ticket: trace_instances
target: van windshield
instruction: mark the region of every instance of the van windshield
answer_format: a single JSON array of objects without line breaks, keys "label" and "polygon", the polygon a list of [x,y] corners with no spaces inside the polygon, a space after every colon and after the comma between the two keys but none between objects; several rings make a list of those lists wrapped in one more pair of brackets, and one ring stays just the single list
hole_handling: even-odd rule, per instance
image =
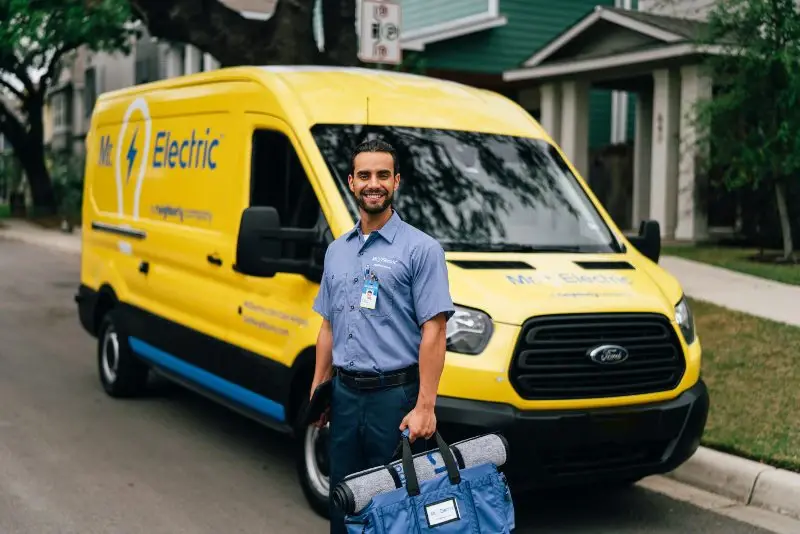
[{"label": "van windshield", "polygon": [[399,189],[395,194],[394,207],[405,221],[438,240],[447,251],[489,251],[531,252],[542,251],[592,252],[620,252],[621,247],[554,147],[544,141],[530,138],[465,131],[388,126],[328,124],[313,126],[312,134],[355,220],[359,216],[357,204],[348,186],[348,176],[351,172],[351,154],[357,144],[368,138],[377,137],[390,143],[396,149],[401,180]]}]

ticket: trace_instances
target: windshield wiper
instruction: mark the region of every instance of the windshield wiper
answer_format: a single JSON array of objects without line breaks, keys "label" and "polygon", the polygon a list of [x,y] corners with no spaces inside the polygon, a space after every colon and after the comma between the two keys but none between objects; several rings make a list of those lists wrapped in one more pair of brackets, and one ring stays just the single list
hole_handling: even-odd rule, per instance
[{"label": "windshield wiper", "polygon": [[469,252],[519,252],[523,253],[528,252],[582,252],[584,248],[577,245],[531,245],[512,243],[485,243],[463,242],[445,242],[441,242],[445,249],[453,251],[457,250]]}]

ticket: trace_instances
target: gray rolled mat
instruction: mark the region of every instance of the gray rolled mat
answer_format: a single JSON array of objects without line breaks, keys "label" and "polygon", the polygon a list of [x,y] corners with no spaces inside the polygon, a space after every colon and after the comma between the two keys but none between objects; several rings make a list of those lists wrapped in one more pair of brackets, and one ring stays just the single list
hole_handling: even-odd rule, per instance
[{"label": "gray rolled mat", "polygon": [[[349,475],[333,491],[333,500],[335,505],[347,514],[357,514],[366,507],[374,496],[396,489],[395,479],[385,466],[380,466]],[[488,434],[456,443],[450,446],[458,462],[460,453],[464,469],[490,462],[499,467],[507,461],[508,445],[504,438],[496,434]],[[414,455],[414,466],[419,482],[431,479],[438,475],[447,476],[444,462],[437,448],[430,451]],[[389,464],[396,472],[404,486],[405,482],[401,460],[397,460]]]}]

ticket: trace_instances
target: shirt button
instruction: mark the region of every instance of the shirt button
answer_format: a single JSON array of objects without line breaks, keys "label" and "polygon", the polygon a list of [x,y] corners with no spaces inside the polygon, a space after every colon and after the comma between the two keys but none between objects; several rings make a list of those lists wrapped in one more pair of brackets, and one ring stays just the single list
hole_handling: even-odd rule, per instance
[{"label": "shirt button", "polygon": [[354,277],[354,283],[357,283],[358,279],[357,277]]},{"label": "shirt button", "polygon": [[351,311],[354,310],[354,305],[351,305],[350,307]]},{"label": "shirt button", "polygon": [[353,336],[353,335],[351,332],[348,336],[348,338],[352,338]]}]

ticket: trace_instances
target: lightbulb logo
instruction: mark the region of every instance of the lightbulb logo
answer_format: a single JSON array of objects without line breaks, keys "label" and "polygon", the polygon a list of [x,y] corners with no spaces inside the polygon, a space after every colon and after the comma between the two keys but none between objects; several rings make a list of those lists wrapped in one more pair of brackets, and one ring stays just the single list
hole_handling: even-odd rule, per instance
[{"label": "lightbulb logo", "polygon": [[[116,145],[116,151],[114,163],[117,195],[118,215],[122,218],[125,212],[125,194],[132,177],[135,177],[135,186],[133,197],[132,216],[134,220],[138,220],[142,186],[148,163],[148,156],[152,130],[151,118],[149,108],[145,100],[140,97],[133,101],[127,109],[122,122]],[[125,143],[129,122],[134,119],[133,133],[129,141]],[[123,182],[123,172],[125,172],[124,183]],[[143,142],[139,141],[143,138]]]}]

